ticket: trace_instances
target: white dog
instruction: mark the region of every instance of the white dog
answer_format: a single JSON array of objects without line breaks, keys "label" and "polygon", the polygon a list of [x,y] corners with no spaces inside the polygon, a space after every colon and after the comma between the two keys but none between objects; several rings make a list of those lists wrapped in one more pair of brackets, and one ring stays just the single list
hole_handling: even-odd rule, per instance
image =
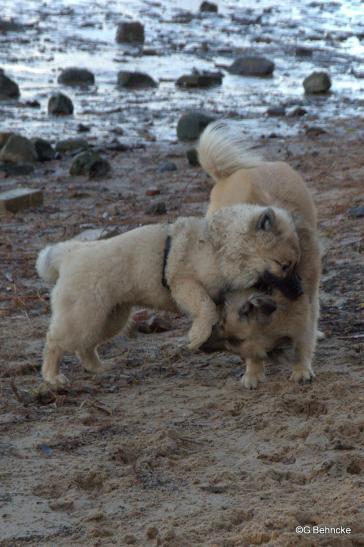
[{"label": "white dog", "polygon": [[67,241],[48,247],[40,252],[37,262],[37,271],[45,281],[56,282],[51,298],[52,316],[46,342],[42,372],[44,379],[54,385],[65,383],[67,379],[59,371],[60,361],[65,351],[77,353],[84,367],[93,373],[103,370],[96,350],[97,345],[114,336],[126,325],[132,306],[141,306],[170,311],[182,310],[190,316],[193,322],[189,334],[189,349],[196,349],[210,336],[213,325],[218,321],[218,313],[214,301],[222,291],[252,286],[266,270],[282,277],[299,259],[299,247],[297,235],[290,215],[278,208],[269,208],[251,205],[239,205],[217,211],[208,218],[183,218],[171,225],[148,225],[107,240],[92,242]]}]

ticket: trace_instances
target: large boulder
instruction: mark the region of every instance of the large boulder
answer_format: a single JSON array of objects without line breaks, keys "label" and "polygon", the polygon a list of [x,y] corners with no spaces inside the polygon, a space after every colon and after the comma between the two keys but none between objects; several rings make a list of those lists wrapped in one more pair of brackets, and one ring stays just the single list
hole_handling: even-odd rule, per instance
[{"label": "large boulder", "polygon": [[56,93],[51,96],[48,103],[48,113],[54,115],[69,115],[73,114],[73,110],[74,110],[72,101],[69,97],[61,93]]},{"label": "large boulder", "polygon": [[223,75],[221,72],[199,71],[195,69],[192,74],[182,75],[176,82],[176,86],[183,88],[208,88],[217,85],[221,85],[223,77]]},{"label": "large boulder", "polygon": [[213,115],[200,111],[189,111],[183,114],[180,118],[177,125],[177,136],[180,141],[185,142],[193,142],[197,140],[204,129],[210,123],[216,119]]},{"label": "large boulder", "polygon": [[140,22],[134,21],[126,21],[119,23],[117,28],[116,39],[117,43],[132,43],[140,44],[144,43],[145,38],[144,27]]},{"label": "large boulder", "polygon": [[157,86],[157,83],[147,74],[140,72],[123,71],[119,71],[117,79],[117,85],[124,88],[131,89],[138,89],[153,88]]},{"label": "large boulder", "polygon": [[7,77],[2,69],[0,69],[0,100],[12,98],[16,99],[20,97],[20,92],[19,87],[14,81]]},{"label": "large boulder", "polygon": [[325,72],[314,72],[303,80],[303,86],[306,94],[324,94],[328,92],[331,86],[331,80],[329,75]]},{"label": "large boulder", "polygon": [[14,134],[9,137],[0,152],[0,161],[8,163],[28,163],[33,164],[37,159],[37,153],[34,144],[28,139],[20,135]]},{"label": "large boulder", "polygon": [[93,85],[95,82],[95,78],[94,74],[90,71],[84,68],[71,67],[63,70],[58,78],[58,83],[69,86],[80,86]]},{"label": "large boulder", "polygon": [[262,77],[271,76],[274,70],[275,66],[273,62],[268,59],[264,57],[256,56],[241,56],[236,59],[228,69],[231,74],[246,76],[255,76]]}]

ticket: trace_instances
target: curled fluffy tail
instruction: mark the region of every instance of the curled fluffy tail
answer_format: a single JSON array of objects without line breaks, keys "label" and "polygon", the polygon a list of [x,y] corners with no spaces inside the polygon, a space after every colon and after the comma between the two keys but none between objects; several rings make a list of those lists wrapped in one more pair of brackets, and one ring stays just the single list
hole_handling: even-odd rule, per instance
[{"label": "curled fluffy tail", "polygon": [[217,180],[228,177],[240,169],[256,167],[263,161],[259,154],[250,150],[243,135],[238,123],[227,120],[219,120],[208,125],[201,135],[199,141],[197,148],[200,165],[213,179]]},{"label": "curled fluffy tail", "polygon": [[59,272],[63,258],[67,254],[75,248],[79,246],[81,243],[77,241],[66,241],[68,242],[63,242],[53,245],[45,247],[39,254],[36,263],[36,268],[39,276],[47,283],[55,283],[59,276]]}]

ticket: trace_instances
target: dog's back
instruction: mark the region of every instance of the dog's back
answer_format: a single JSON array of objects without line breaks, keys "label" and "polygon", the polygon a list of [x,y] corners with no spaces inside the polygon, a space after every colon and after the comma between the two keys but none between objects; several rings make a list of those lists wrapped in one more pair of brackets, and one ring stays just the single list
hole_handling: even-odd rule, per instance
[{"label": "dog's back", "polygon": [[236,123],[225,121],[218,121],[209,125],[202,134],[198,146],[199,162],[204,169],[213,178],[215,183],[211,193],[207,215],[212,214],[217,209],[233,205],[237,203],[249,203],[263,205],[275,205],[283,208],[294,214],[299,214],[311,227],[316,228],[317,220],[316,210],[310,193],[302,177],[284,162],[266,162],[254,151],[250,151]]}]

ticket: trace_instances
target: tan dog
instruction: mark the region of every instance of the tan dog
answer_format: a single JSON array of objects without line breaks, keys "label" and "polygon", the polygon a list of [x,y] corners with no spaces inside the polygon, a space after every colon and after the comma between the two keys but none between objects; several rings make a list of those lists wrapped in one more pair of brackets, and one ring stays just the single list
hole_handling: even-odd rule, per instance
[{"label": "tan dog", "polygon": [[[94,242],[64,242],[46,248],[40,252],[37,262],[37,271],[45,281],[56,282],[52,295],[52,317],[45,346],[42,373],[45,380],[54,385],[65,383],[67,379],[59,371],[60,360],[66,351],[77,353],[86,369],[93,372],[103,370],[96,349],[97,345],[114,336],[125,326],[132,307],[136,305],[171,311],[180,309],[190,315],[193,321],[189,334],[189,349],[196,349],[210,336],[213,325],[218,321],[218,315],[214,300],[227,288],[234,290],[253,285],[265,270],[280,276],[284,275],[284,270],[299,259],[298,238],[291,218],[286,212],[276,208],[267,208],[251,205],[239,206],[219,210],[208,218],[184,218],[171,225],[155,225],[145,226],[107,240]],[[278,254],[282,262],[278,264],[275,258]]]},{"label": "tan dog", "polygon": [[[211,192],[207,216],[222,208],[238,203],[253,203],[268,206],[279,206],[290,212],[293,216],[300,242],[301,258],[296,267],[296,271],[301,276],[304,294],[295,301],[290,301],[276,290],[273,296],[278,308],[267,313],[267,306],[256,304],[248,314],[240,312],[255,295],[251,292],[243,292],[227,299],[222,321],[214,333],[212,344],[216,343],[216,336],[225,341],[225,348],[238,353],[246,360],[246,372],[242,381],[246,387],[255,388],[263,375],[263,361],[274,348],[275,342],[279,345],[281,338],[290,338],[294,350],[292,364],[293,370],[292,379],[298,381],[311,380],[314,375],[312,368],[312,362],[316,341],[316,334],[319,311],[319,284],[321,269],[320,252],[316,230],[317,222],[316,210],[311,196],[302,178],[284,162],[265,162],[259,156],[247,150],[238,126],[232,122],[218,121],[209,125],[200,137],[198,152],[200,164],[213,178],[215,184]],[[276,262],[282,262],[278,253]],[[262,315],[265,320],[262,329]]]}]

